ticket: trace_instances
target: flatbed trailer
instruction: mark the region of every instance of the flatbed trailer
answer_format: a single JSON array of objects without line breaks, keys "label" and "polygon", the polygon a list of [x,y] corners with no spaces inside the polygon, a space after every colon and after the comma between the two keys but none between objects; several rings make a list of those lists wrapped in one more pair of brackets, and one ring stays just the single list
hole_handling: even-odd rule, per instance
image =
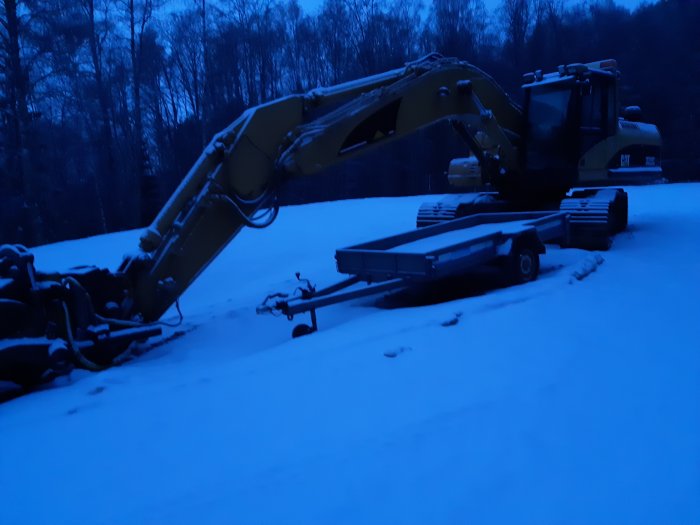
[{"label": "flatbed trailer", "polygon": [[312,325],[297,325],[292,333],[295,338],[318,330],[316,311],[318,308],[384,292],[395,291],[417,283],[425,283],[463,274],[479,266],[491,263],[500,263],[513,284],[536,280],[539,269],[539,255],[545,252],[545,243],[569,244],[569,215],[562,212],[536,212],[479,214],[395,235],[337,250],[335,255],[338,271],[351,277],[318,291],[308,280],[303,280],[304,286],[297,288],[297,295],[275,294],[269,296],[257,309],[258,313],[281,313],[291,320],[298,314],[310,312]]}]

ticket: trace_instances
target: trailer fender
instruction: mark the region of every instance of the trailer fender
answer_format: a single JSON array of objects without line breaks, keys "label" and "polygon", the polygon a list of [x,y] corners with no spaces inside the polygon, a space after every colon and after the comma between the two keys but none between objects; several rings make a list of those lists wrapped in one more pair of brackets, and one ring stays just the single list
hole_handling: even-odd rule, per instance
[{"label": "trailer fender", "polygon": [[544,244],[541,240],[535,228],[524,232],[514,239],[513,240],[510,253],[513,254],[518,249],[522,247],[527,247],[531,249],[539,255],[546,253],[546,248]]}]

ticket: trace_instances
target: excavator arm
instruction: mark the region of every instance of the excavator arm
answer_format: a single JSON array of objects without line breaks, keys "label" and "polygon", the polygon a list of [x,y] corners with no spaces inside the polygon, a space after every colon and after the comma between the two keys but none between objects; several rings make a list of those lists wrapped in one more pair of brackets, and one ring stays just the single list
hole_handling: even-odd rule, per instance
[{"label": "excavator arm", "polygon": [[22,247],[5,246],[0,249],[0,315],[20,321],[0,324],[0,378],[26,384],[75,366],[95,369],[109,365],[131,343],[157,334],[156,322],[243,227],[265,228],[278,216],[277,190],[288,178],[309,175],[448,118],[480,161],[483,179],[498,185],[499,179],[518,171],[518,147],[524,124],[522,111],[488,75],[466,62],[431,55],[398,69],[355,81],[276,100],[247,110],[227,128],[216,135],[142,237],[137,254],[126,257],[116,273],[92,268],[61,274],[40,274],[34,270],[32,255]]}]

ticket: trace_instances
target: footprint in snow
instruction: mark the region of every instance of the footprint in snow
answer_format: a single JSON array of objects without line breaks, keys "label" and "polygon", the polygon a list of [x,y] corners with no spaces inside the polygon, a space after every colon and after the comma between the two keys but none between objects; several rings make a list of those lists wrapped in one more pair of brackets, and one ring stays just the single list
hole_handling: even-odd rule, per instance
[{"label": "footprint in snow", "polygon": [[102,386],[99,386],[89,391],[88,394],[94,396],[100,394],[106,390],[106,387]]},{"label": "footprint in snow", "polygon": [[453,326],[457,325],[462,315],[462,312],[457,312],[452,318],[442,322],[440,326],[447,327]]},{"label": "footprint in snow", "polygon": [[412,350],[412,348],[410,347],[400,347],[397,349],[388,350],[384,352],[384,356],[390,358],[394,358],[404,353]]}]

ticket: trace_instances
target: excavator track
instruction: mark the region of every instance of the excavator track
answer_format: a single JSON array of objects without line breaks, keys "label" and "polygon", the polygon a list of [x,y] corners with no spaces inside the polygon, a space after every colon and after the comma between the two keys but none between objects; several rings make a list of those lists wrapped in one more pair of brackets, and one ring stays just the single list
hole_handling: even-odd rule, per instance
[{"label": "excavator track", "polygon": [[617,188],[605,188],[574,191],[571,196],[562,200],[559,211],[566,212],[569,216],[570,232],[569,245],[591,249],[608,249],[612,242],[612,236],[626,228],[628,213],[628,199],[627,194],[624,190]]},{"label": "excavator track", "polygon": [[440,201],[422,203],[418,211],[416,223],[418,228],[444,223],[452,220],[471,215],[483,213],[499,213],[513,211],[524,211],[513,209],[511,203],[498,199],[498,194],[494,192],[480,192],[482,193],[460,194],[450,195]]},{"label": "excavator track", "polygon": [[459,208],[459,203],[440,202],[430,202],[422,203],[418,211],[416,223],[418,228],[444,223],[458,218]]},{"label": "excavator track", "polygon": [[[628,197],[626,192],[619,188],[595,188],[574,191],[571,196],[564,198],[558,205],[560,211],[567,213],[569,217],[570,232],[567,246],[598,250],[607,250],[611,244],[613,235],[625,230],[628,216]],[[518,207],[515,203],[499,199],[497,194],[485,192],[472,194],[451,195],[440,201],[423,203],[418,211],[417,224],[419,228],[447,222],[467,216],[482,213],[495,213],[521,211],[528,211]],[[550,202],[542,205],[538,210],[557,209],[557,202]]]}]

